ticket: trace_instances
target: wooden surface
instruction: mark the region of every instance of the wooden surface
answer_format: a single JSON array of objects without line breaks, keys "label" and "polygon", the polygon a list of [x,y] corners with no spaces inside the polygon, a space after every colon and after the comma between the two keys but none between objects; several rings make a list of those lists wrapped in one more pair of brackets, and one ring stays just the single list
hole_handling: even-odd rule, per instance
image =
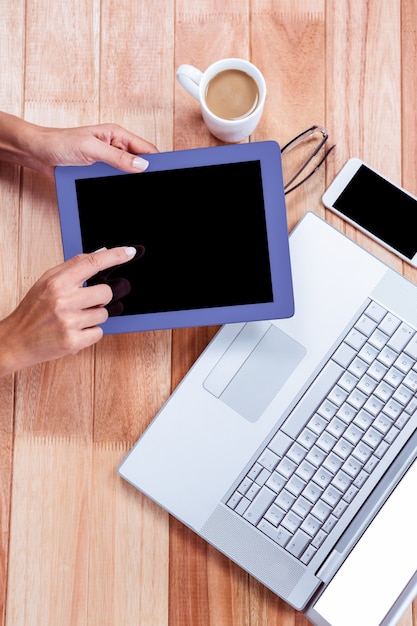
[{"label": "wooden surface", "polygon": [[[282,144],[312,123],[325,124],[337,146],[325,169],[287,199],[290,230],[308,209],[319,213],[417,283],[417,272],[326,213],[320,199],[325,187],[349,156],[358,156],[417,194],[417,100],[417,0],[67,0],[0,0],[1,109],[45,125],[68,126],[115,120],[166,150],[216,145],[200,119],[196,102],[174,82],[175,67],[187,61],[203,69],[218,58],[235,55],[253,60],[265,75],[268,93],[264,116],[251,140],[275,139]],[[9,626],[305,626],[308,621],[119,478],[116,467],[216,331],[213,327],[106,337],[100,344],[75,356],[17,373],[0,381],[0,623]],[[53,184],[37,174],[0,163],[0,315],[6,315],[43,271],[63,260]],[[403,617],[401,626],[417,626],[417,602]]]}]

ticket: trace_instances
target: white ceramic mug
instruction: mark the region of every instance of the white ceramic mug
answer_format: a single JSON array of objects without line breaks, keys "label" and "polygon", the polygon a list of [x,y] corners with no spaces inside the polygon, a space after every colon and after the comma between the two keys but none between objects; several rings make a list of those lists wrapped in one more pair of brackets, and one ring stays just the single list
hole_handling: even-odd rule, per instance
[{"label": "white ceramic mug", "polygon": [[[259,69],[247,60],[236,58],[227,58],[215,62],[202,72],[193,66],[184,63],[177,69],[176,76],[181,85],[200,103],[202,117],[210,132],[221,141],[235,143],[247,138],[255,129],[261,119],[266,95],[266,84],[263,76]],[[237,70],[246,74],[255,81],[257,88],[257,101],[252,110],[237,119],[226,119],[214,113],[207,105],[207,89],[211,80],[216,76],[228,70]]]}]

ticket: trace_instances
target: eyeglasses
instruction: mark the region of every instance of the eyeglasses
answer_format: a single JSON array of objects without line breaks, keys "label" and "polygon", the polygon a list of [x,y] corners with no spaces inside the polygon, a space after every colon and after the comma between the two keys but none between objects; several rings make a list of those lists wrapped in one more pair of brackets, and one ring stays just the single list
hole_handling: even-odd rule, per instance
[{"label": "eyeglasses", "polygon": [[[321,166],[335,147],[333,144],[326,152],[325,145],[328,139],[328,134],[326,128],[315,125],[301,133],[289,141],[281,150],[282,155],[286,154],[298,148],[293,160],[297,164],[291,170],[297,172],[287,181],[284,180],[284,192],[287,194],[296,189],[311,177]],[[301,180],[297,180],[302,176]]]}]

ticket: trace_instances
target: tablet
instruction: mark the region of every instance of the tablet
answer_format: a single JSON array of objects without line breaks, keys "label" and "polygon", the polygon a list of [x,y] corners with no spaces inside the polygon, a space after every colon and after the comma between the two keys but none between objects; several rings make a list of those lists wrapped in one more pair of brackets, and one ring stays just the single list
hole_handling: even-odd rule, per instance
[{"label": "tablet", "polygon": [[150,154],[145,155],[150,165],[144,173],[128,174],[102,163],[85,166],[59,166],[54,170],[65,260],[79,253],[122,245],[144,246],[144,255],[103,274],[99,281],[121,281],[131,289],[118,303],[117,315],[110,314],[103,326],[104,333],[117,333],[219,324],[289,317],[294,313],[293,294],[280,149],[276,142],[268,141]]}]

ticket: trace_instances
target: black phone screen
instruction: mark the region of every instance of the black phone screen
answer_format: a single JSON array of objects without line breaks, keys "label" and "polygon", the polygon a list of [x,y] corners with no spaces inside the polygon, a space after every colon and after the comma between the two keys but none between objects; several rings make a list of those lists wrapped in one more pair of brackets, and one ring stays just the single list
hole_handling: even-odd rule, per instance
[{"label": "black phone screen", "polygon": [[417,254],[417,233],[414,227],[415,220],[417,216],[417,201],[406,193],[364,165],[361,165],[346,187],[333,204],[335,209],[352,221],[356,223],[410,260]]}]

